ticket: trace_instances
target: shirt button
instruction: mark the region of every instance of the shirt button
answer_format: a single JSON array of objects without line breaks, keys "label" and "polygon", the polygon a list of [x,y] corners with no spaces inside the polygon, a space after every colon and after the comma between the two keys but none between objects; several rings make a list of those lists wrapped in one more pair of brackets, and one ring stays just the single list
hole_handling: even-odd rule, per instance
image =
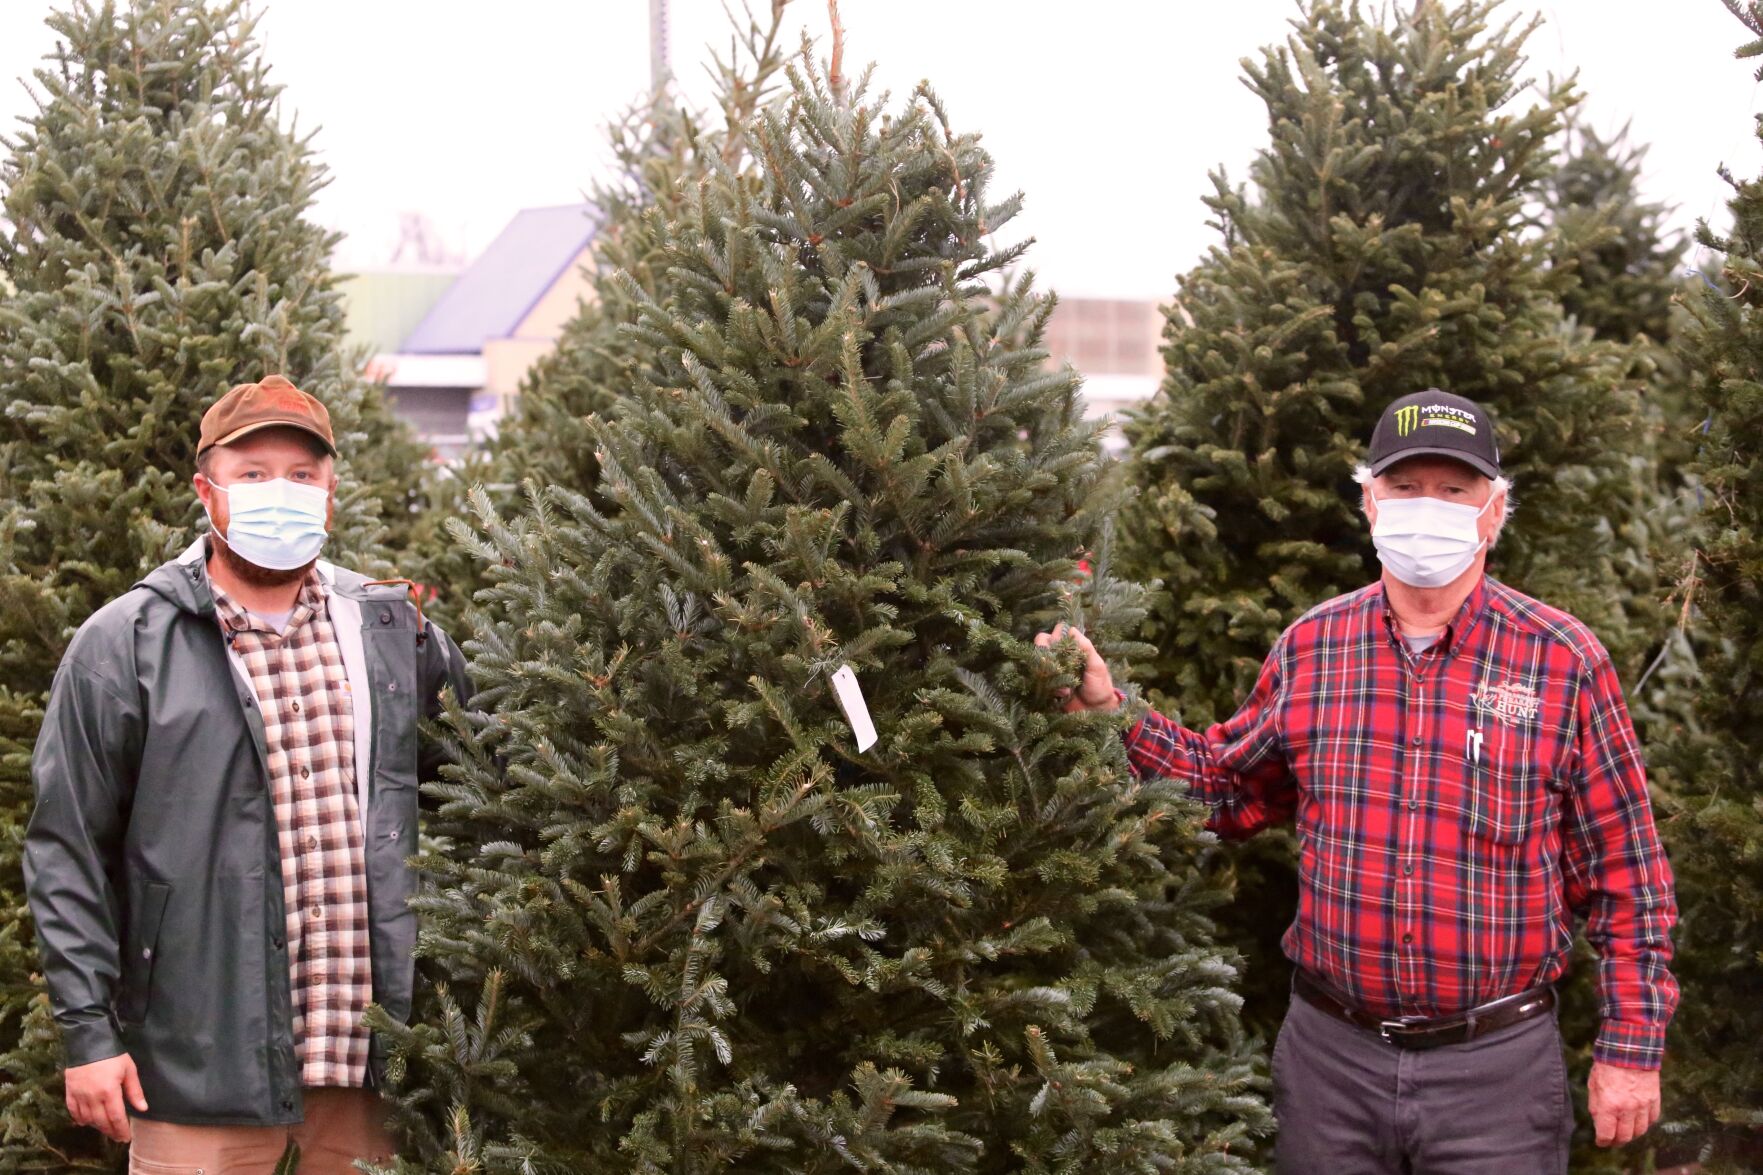
[{"label": "shirt button", "polygon": [[1420,745],[1423,736],[1417,733],[1411,737],[1411,744],[1416,746]]},{"label": "shirt button", "polygon": [[395,842],[399,839],[400,833],[396,829],[389,834],[389,840]]},{"label": "shirt button", "polygon": [[301,708],[299,701],[292,701],[292,708],[294,712],[299,712]]},{"label": "shirt button", "polygon": [[397,682],[389,682],[388,685],[388,692],[396,692],[397,686]]},{"label": "shirt button", "polygon": [[283,949],[283,940],[279,937],[275,937],[272,941],[272,948],[278,951]]},{"label": "shirt button", "polygon": [[1402,937],[1402,942],[1405,944],[1411,944],[1413,940],[1413,935],[1410,933],[1404,933]]},{"label": "shirt button", "polygon": [[1407,802],[1407,807],[1411,810],[1417,810],[1418,806],[1418,800],[1410,798]]},{"label": "shirt button", "polygon": [[301,773],[302,778],[310,778],[310,771],[309,767],[302,766],[300,774]]},{"label": "shirt button", "polygon": [[315,851],[319,848],[319,842],[317,836],[311,836],[308,838],[307,845],[308,849]]},{"label": "shirt button", "polygon": [[314,905],[310,911],[310,916],[315,919],[319,919],[323,917],[323,907],[319,905]]},{"label": "shirt button", "polygon": [[382,610],[379,614],[378,618],[381,625],[389,625],[392,620],[392,616],[389,610]]},{"label": "shirt button", "polygon": [[142,958],[145,960],[151,960],[153,953],[152,948],[148,947],[143,949],[142,954]]},{"label": "shirt button", "polygon": [[1406,863],[1403,868],[1403,873],[1406,875],[1412,875],[1414,867],[1412,863]]}]

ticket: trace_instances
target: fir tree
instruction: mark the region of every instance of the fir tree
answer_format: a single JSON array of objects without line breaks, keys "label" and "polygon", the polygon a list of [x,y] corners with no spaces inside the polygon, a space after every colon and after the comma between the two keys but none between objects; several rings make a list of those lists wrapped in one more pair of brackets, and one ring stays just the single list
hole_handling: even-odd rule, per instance
[{"label": "fir tree", "polygon": [[1684,286],[1678,271],[1685,245],[1682,235],[1669,229],[1670,207],[1642,195],[1641,182],[1647,147],[1631,143],[1627,126],[1610,138],[1599,134],[1581,117],[1572,119],[1545,188],[1551,227],[1556,230],[1555,264],[1568,266],[1579,281],[1561,295],[1566,314],[1598,338],[1628,344],[1644,338],[1661,345],[1673,338],[1674,298]]},{"label": "fir tree", "polygon": [[[840,78],[836,40],[831,73],[792,68],[790,94],[750,124],[751,169],[716,168],[676,209],[652,208],[644,222],[667,287],[659,298],[641,289],[626,398],[588,423],[598,469],[593,493],[551,484],[511,523],[480,495],[480,555],[495,571],[474,620],[473,671],[489,713],[450,717],[458,763],[439,800],[422,950],[450,975],[435,1019],[397,1034],[396,1061],[420,1150],[402,1169],[709,1171],[1239,1171],[1267,1117],[1237,1018],[1232,961],[1212,944],[1196,814],[1169,782],[1133,783],[1110,719],[1062,713],[1053,691],[1074,681],[1075,657],[1039,653],[1031,637],[1061,617],[1082,620],[1118,656],[1139,595],[1107,570],[1105,464],[1070,371],[1047,372],[1039,339],[1052,302],[999,276],[1023,251],[989,244],[1019,204],[987,196],[992,164],[972,135],[953,135],[927,89],[892,111]],[[862,751],[834,699],[833,672],[853,666],[881,740]]]},{"label": "fir tree", "polygon": [[1222,238],[1181,282],[1165,333],[1166,378],[1156,399],[1126,425],[1140,497],[1124,517],[1122,567],[1166,586],[1152,626],[1160,653],[1152,683],[1192,725],[1232,713],[1277,634],[1312,604],[1375,578],[1376,564],[1350,475],[1382,407],[1401,394],[1436,386],[1491,407],[1522,512],[1493,557],[1502,578],[1584,618],[1629,667],[1639,654],[1624,622],[1611,506],[1631,475],[1629,457],[1642,450],[1636,392],[1616,380],[1620,355],[1567,329],[1560,300],[1576,285],[1570,267],[1549,264],[1555,238],[1534,220],[1564,116],[1577,100],[1570,83],[1553,85],[1534,106],[1519,107],[1526,26],[1489,24],[1496,3],[1425,0],[1372,21],[1350,0],[1308,2],[1289,42],[1246,64],[1248,86],[1267,104],[1271,141],[1251,162],[1254,197],[1217,174],[1207,200]]},{"label": "fir tree", "polygon": [[728,52],[714,56],[708,69],[715,81],[713,117],[684,106],[671,82],[608,127],[612,174],[591,192],[596,226],[591,249],[590,291],[550,352],[527,373],[511,412],[483,452],[470,456],[447,482],[430,518],[434,531],[422,546],[427,560],[416,577],[436,590],[434,609],[444,620],[458,615],[485,581],[481,564],[443,529],[445,519],[469,515],[469,488],[481,484],[504,517],[512,517],[526,505],[526,486],[556,485],[593,493],[599,471],[587,423],[628,395],[639,379],[642,354],[629,331],[643,300],[660,298],[670,278],[659,262],[656,228],[681,214],[699,184],[717,170],[742,173],[747,156],[746,127],[774,88],[786,56],[779,39],[787,0],[771,0],[763,23],[746,7],[734,25]]},{"label": "fir tree", "polygon": [[304,217],[326,174],[304,138],[277,117],[277,94],[252,38],[252,22],[238,1],[139,0],[128,5],[80,3],[49,18],[60,45],[36,78],[39,108],[10,143],[0,173],[5,188],[0,256],[11,287],[0,299],[0,371],[4,371],[5,410],[0,425],[0,857],[0,1164],[10,1169],[67,1170],[113,1163],[95,1132],[68,1128],[59,1081],[59,1049],[36,976],[36,952],[21,891],[20,839],[30,808],[28,762],[51,676],[73,631],[88,615],[188,542],[203,521],[190,484],[199,416],[230,385],[281,371],[327,402],[342,453],[336,554],[372,561],[423,498],[420,453],[355,373],[328,261],[336,238]]},{"label": "fir tree", "polygon": [[[1763,179],[1739,181],[1721,169],[1733,189],[1727,235],[1699,225],[1698,243],[1719,255],[1721,289],[1703,288],[1687,300],[1693,317],[1683,351],[1706,424],[1692,470],[1701,481],[1704,503],[1689,590],[1704,648],[1698,703],[1703,729],[1675,739],[1666,756],[1672,771],[1671,814],[1662,827],[1677,875],[1680,916],[1677,969],[1685,990],[1673,1038],[1667,1113],[1683,1117],[1694,1129],[1711,1171],[1751,1171],[1763,1166],[1763,1010],[1758,979],[1763,962],[1763,592]],[[1763,3],[1727,1],[1755,39],[1737,51],[1741,58],[1763,57]]]},{"label": "fir tree", "polygon": [[1611,519],[1623,527],[1616,566],[1623,582],[1625,611],[1638,643],[1646,641],[1645,670],[1631,682],[1630,709],[1644,742],[1650,744],[1693,722],[1692,706],[1695,654],[1671,591],[1687,560],[1696,500],[1683,472],[1701,414],[1693,404],[1685,366],[1671,348],[1682,318],[1684,238],[1668,228],[1669,207],[1641,195],[1641,180],[1646,148],[1629,143],[1627,129],[1608,139],[1575,118],[1546,187],[1546,204],[1555,238],[1554,263],[1578,279],[1561,297],[1569,319],[1599,339],[1619,345],[1624,366],[1618,378],[1640,390],[1644,449],[1631,458],[1630,503]]}]

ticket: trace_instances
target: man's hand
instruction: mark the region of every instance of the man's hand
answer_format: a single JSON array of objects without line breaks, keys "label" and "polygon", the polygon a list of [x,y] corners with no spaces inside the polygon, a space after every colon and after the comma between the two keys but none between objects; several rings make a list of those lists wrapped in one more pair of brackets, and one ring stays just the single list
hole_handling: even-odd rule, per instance
[{"label": "man's hand", "polygon": [[1076,692],[1060,691],[1068,695],[1063,708],[1068,712],[1088,710],[1111,712],[1118,708],[1118,700],[1108,667],[1090,640],[1079,630],[1061,622],[1050,632],[1038,634],[1033,641],[1037,647],[1048,649],[1068,637],[1075,642],[1085,657],[1082,679]]},{"label": "man's hand", "polygon": [[66,1104],[75,1124],[94,1127],[117,1142],[126,1143],[131,1140],[131,1127],[124,1099],[138,1111],[145,1112],[148,1108],[133,1059],[126,1053],[92,1063],[68,1068],[65,1072]]},{"label": "man's hand", "polygon": [[1644,1134],[1657,1121],[1661,1111],[1660,1079],[1658,1070],[1641,1070],[1594,1062],[1588,1080],[1589,1110],[1595,1125],[1597,1145],[1602,1146],[1623,1145]]}]

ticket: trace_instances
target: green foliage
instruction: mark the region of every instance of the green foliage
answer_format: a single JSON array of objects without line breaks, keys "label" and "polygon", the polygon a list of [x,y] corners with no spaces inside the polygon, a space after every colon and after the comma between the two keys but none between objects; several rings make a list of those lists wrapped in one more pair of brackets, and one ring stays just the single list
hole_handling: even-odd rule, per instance
[{"label": "green foliage", "polygon": [[1158,397],[1127,426],[1140,498],[1124,518],[1123,567],[1164,581],[1168,594],[1153,618],[1160,655],[1153,683],[1194,723],[1231,713],[1278,632],[1315,602],[1361,585],[1377,573],[1351,474],[1381,408],[1400,394],[1435,386],[1490,405],[1523,509],[1494,558],[1502,577],[1582,616],[1631,668],[1641,652],[1625,621],[1615,562],[1624,551],[1616,508],[1642,445],[1637,395],[1617,380],[1620,353],[1567,328],[1560,299],[1576,286],[1569,267],[1549,264],[1556,237],[1534,221],[1563,117],[1577,99],[1569,82],[1549,87],[1536,105],[1517,110],[1526,27],[1489,25],[1494,4],[1423,2],[1377,23],[1351,3],[1309,3],[1289,43],[1246,65],[1250,87],[1267,103],[1273,139],[1251,163],[1255,200],[1217,174],[1209,205],[1223,238],[1182,282],[1166,328],[1167,377]]},{"label": "green foliage", "polygon": [[1629,705],[1644,744],[1650,745],[1694,721],[1691,701],[1696,672],[1694,648],[1678,622],[1682,611],[1670,592],[1687,564],[1696,498],[1683,473],[1702,414],[1694,404],[1684,364],[1671,347],[1685,317],[1680,305],[1686,286],[1680,271],[1685,240],[1667,227],[1668,206],[1643,198],[1639,187],[1646,148],[1629,144],[1626,129],[1610,139],[1599,135],[1580,121],[1570,125],[1545,193],[1551,228],[1555,231],[1554,264],[1577,275],[1579,281],[1562,296],[1569,319],[1599,339],[1620,345],[1623,367],[1618,379],[1639,389],[1644,451],[1632,457],[1627,504],[1611,518],[1622,526],[1616,569],[1621,578],[1624,608],[1638,642],[1647,641],[1644,673],[1630,677]]},{"label": "green foliage", "polygon": [[[1602,136],[1580,119],[1571,121],[1546,188],[1551,227],[1556,230],[1555,264],[1570,269],[1580,281],[1561,296],[1566,314],[1600,338],[1629,344],[1643,337],[1660,344],[1674,336],[1674,297],[1684,286],[1678,271],[1686,244],[1680,234],[1668,229],[1669,206],[1645,198],[1639,190],[1647,147],[1629,143],[1627,127],[1613,137]],[[1659,355],[1657,361],[1670,362],[1670,356]]]},{"label": "green foliage", "polygon": [[[771,0],[763,24],[744,8],[727,54],[712,58],[715,119],[683,107],[671,85],[639,104],[608,128],[613,175],[593,188],[592,198],[597,224],[591,248],[590,292],[564,329],[557,346],[528,372],[508,416],[484,451],[470,456],[447,482],[432,518],[435,529],[424,544],[427,561],[415,576],[438,592],[434,610],[443,620],[456,618],[486,581],[483,568],[466,547],[448,540],[439,520],[470,515],[469,487],[482,484],[503,517],[513,517],[527,505],[521,487],[529,481],[593,493],[599,473],[589,419],[606,412],[648,377],[644,348],[629,331],[644,300],[662,298],[671,278],[662,262],[654,227],[682,214],[700,184],[715,172],[742,174],[748,159],[747,128],[756,110],[774,92],[785,58],[779,39],[787,0]],[[653,208],[661,220],[645,216]]]},{"label": "green foliage", "polygon": [[[1083,622],[1117,656],[1142,613],[1138,591],[1111,575],[1103,524],[1113,505],[1095,427],[1084,423],[1075,375],[1045,370],[1040,338],[1052,302],[999,276],[1023,251],[989,244],[1019,205],[987,197],[992,164],[973,135],[954,135],[927,89],[895,108],[806,65],[791,69],[789,93],[747,124],[748,165],[716,167],[682,200],[643,213],[656,290],[617,276],[638,315],[626,331],[628,387],[615,407],[584,422],[597,464],[594,486],[530,485],[531,508],[512,519],[479,493],[475,552],[493,570],[473,619],[472,668],[486,712],[449,715],[455,768],[435,787],[421,953],[448,976],[427,1019],[393,1035],[395,1083],[418,1146],[401,1171],[1241,1171],[1269,1119],[1237,1012],[1233,959],[1212,944],[1209,913],[1222,897],[1200,870],[1210,842],[1172,783],[1134,783],[1108,718],[1062,713],[1054,691],[1074,682],[1075,650],[1038,651],[1031,637],[1060,618]],[[832,696],[831,674],[855,668],[881,741],[860,752]]]},{"label": "green foliage", "polygon": [[[1673,780],[1670,816],[1662,826],[1677,876],[1681,913],[1678,968],[1684,994],[1671,1045],[1669,1109],[1704,1147],[1710,1171],[1743,1171],[1763,1167],[1763,1058],[1756,1047],[1763,1030],[1758,974],[1763,964],[1763,717],[1763,179],[1740,181],[1723,172],[1733,188],[1730,232],[1721,236],[1702,224],[1697,241],[1720,256],[1720,290],[1702,288],[1687,300],[1694,321],[1682,348],[1706,422],[1692,470],[1701,481],[1704,507],[1696,534],[1697,557],[1689,585],[1704,653],[1698,703],[1702,730],[1685,733],[1666,749]],[[1763,55],[1763,4],[1728,4],[1757,39],[1739,51],[1741,58]]]},{"label": "green foliage", "polygon": [[92,1132],[68,1128],[21,887],[19,839],[30,808],[28,765],[45,694],[69,637],[89,614],[189,541],[202,517],[190,483],[200,413],[232,384],[281,371],[328,403],[343,454],[336,552],[363,557],[408,533],[410,514],[423,498],[420,455],[343,351],[342,308],[327,265],[335,237],[303,218],[326,174],[304,139],[276,117],[279,87],[269,82],[241,2],[140,0],[128,5],[80,3],[49,18],[60,47],[36,77],[39,105],[0,163],[5,231],[0,252],[10,290],[0,297],[0,367],[7,375],[0,427],[0,1073],[0,1169],[66,1170],[111,1161]]}]

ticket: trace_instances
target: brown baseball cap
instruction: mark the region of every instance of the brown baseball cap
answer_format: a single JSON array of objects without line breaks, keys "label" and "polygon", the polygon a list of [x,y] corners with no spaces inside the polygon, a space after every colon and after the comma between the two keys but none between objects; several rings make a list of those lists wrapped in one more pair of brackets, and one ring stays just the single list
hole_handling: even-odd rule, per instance
[{"label": "brown baseball cap", "polygon": [[270,427],[290,427],[302,430],[318,438],[333,457],[337,454],[328,411],[320,401],[296,387],[281,374],[268,375],[260,382],[237,385],[213,404],[203,415],[200,430],[198,456],[215,446],[229,444],[253,432]]}]

